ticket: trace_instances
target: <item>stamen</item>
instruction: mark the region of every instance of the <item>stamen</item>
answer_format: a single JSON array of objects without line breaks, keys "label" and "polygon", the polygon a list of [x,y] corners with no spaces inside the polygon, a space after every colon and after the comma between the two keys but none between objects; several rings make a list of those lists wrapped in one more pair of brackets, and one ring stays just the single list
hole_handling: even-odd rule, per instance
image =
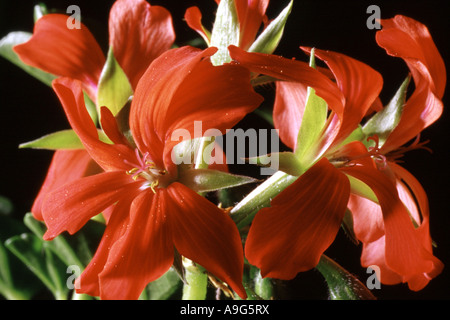
[{"label": "stamen", "polygon": [[138,149],[136,147],[135,151],[136,159],[137,159],[137,163],[132,162],[134,161],[129,161],[125,159],[124,160],[125,163],[133,167],[133,168],[125,172],[130,175],[132,175],[132,180],[136,180],[143,175],[145,179],[150,180],[153,178],[153,174],[155,174],[154,170],[155,166],[154,162],[151,161],[147,158],[149,158],[149,154],[148,152],[146,153],[141,157]]}]

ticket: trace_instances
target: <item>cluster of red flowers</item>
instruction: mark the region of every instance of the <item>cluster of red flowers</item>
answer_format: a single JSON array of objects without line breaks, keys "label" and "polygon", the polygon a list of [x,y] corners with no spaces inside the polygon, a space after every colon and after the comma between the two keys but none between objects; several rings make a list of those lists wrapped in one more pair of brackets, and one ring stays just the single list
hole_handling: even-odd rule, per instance
[{"label": "cluster of red flowers", "polygon": [[[163,275],[173,264],[175,251],[205,268],[210,273],[227,284],[243,299],[247,295],[242,283],[244,260],[260,269],[264,277],[291,279],[298,273],[316,267],[321,256],[334,240],[347,212],[352,214],[354,235],[363,245],[361,266],[380,266],[380,281],[386,284],[407,283],[412,290],[420,290],[443,269],[443,264],[433,255],[429,224],[429,212],[426,194],[417,180],[396,162],[402,147],[441,116],[446,76],[444,63],[426,27],[413,19],[403,16],[381,21],[383,29],[377,32],[376,41],[390,55],[403,59],[410,71],[415,90],[401,106],[401,116],[387,131],[370,124],[370,138],[363,131],[363,122],[386,109],[378,98],[383,85],[382,75],[365,64],[341,53],[301,47],[303,51],[324,62],[324,67],[251,49],[261,24],[270,25],[265,14],[269,0],[235,1],[239,28],[239,40],[226,46],[229,61],[218,65],[210,61],[218,51],[210,34],[202,25],[200,9],[190,7],[185,16],[189,26],[200,33],[209,46],[203,50],[189,46],[174,48],[175,34],[170,13],[165,9],[142,0],[117,0],[111,9],[109,24],[109,47],[128,80],[132,94],[126,126],[118,122],[118,113],[107,105],[98,105],[98,124],[86,108],[86,98],[98,104],[100,83],[106,58],[95,39],[86,27],[67,29],[65,14],[46,14],[38,20],[30,40],[13,48],[23,62],[57,76],[52,85],[73,128],[85,149],[56,151],[45,181],[32,209],[35,218],[44,221],[48,229],[44,237],[48,241],[65,231],[76,233],[91,218],[102,213],[106,221],[106,229],[95,255],[78,280],[78,292],[107,299],[137,299],[147,284]],[[190,188],[183,170],[199,170],[194,167],[181,168],[172,162],[171,154],[178,141],[171,141],[172,131],[182,128],[193,133],[195,121],[202,121],[203,130],[214,128],[224,133],[261,105],[263,99],[251,85],[258,76],[272,79],[276,86],[273,120],[282,142],[292,149],[293,159],[286,166],[286,172],[299,177],[254,216],[243,248],[240,231],[228,212]]]}]

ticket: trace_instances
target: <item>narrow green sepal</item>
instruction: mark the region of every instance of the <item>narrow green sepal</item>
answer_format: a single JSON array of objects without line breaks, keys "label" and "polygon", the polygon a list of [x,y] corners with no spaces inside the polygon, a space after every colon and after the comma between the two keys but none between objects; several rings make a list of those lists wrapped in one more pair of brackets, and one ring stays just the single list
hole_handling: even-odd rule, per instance
[{"label": "narrow green sepal", "polygon": [[390,134],[397,126],[400,120],[406,100],[407,89],[410,82],[411,77],[409,75],[403,82],[392,99],[390,100],[389,104],[370,118],[363,127],[364,134],[368,137],[375,135],[377,135],[379,139],[379,147],[381,147],[384,143]]},{"label": "narrow green sepal", "polygon": [[8,34],[0,40],[0,55],[26,72],[40,81],[49,86],[51,86],[52,81],[56,78],[56,76],[46,72],[34,67],[32,67],[24,63],[14,51],[13,48],[15,46],[27,42],[31,38],[32,34],[27,32],[15,31]]},{"label": "narrow green sepal", "polygon": [[[84,146],[75,131],[71,129],[66,129],[68,130],[63,130],[52,133],[39,138],[32,141],[20,144],[18,148],[31,148],[35,149],[58,150],[65,150],[84,149]],[[110,144],[112,143],[102,130],[98,130],[99,139],[104,142]]]},{"label": "narrow green sepal", "polygon": [[44,136],[32,141],[20,144],[18,148],[48,149],[46,150],[72,149],[83,149],[84,147],[81,141],[75,131],[69,129],[55,132]]},{"label": "narrow green sepal", "polygon": [[101,73],[98,87],[97,102],[97,111],[100,116],[100,108],[104,106],[106,107],[115,115],[122,109],[133,94],[133,91],[130,83],[126,75],[115,58],[111,46],[108,52],[106,61],[103,69]]},{"label": "narrow green sepal", "polygon": [[185,185],[193,190],[197,192],[208,192],[220,190],[222,189],[240,186],[245,184],[254,183],[258,182],[258,180],[250,177],[232,174],[225,172],[217,170],[207,169],[192,169],[188,170],[180,171],[179,182]]},{"label": "narrow green sepal", "polygon": [[218,51],[210,58],[213,65],[221,65],[230,62],[231,58],[228,51],[228,46],[232,45],[239,46],[240,36],[240,31],[239,22],[234,1],[235,0],[221,0],[217,8],[216,17],[211,34],[210,47],[218,47]]},{"label": "narrow green sepal", "polygon": [[47,14],[48,14],[48,10],[45,4],[43,3],[39,3],[34,6],[33,11],[34,22],[36,23],[38,19],[39,19],[43,16]]},{"label": "narrow green sepal", "polygon": [[348,178],[350,183],[351,193],[367,199],[373,201],[373,202],[379,204],[378,199],[376,195],[372,189],[366,184],[360,180],[355,178],[350,175],[347,175],[347,179]]},{"label": "narrow green sepal", "polygon": [[279,162],[277,166],[279,171],[282,171],[290,175],[295,176],[300,176],[305,171],[296,155],[291,152],[287,151],[285,152],[273,153],[266,155],[255,157],[246,158],[246,161],[251,164],[255,164],[259,166],[266,167],[273,166],[273,161]]},{"label": "narrow green sepal", "polygon": [[[327,120],[328,108],[326,101],[320,97],[316,95],[315,90],[308,86],[307,92],[306,103],[297,139],[297,145],[295,150],[295,154],[304,167],[309,167],[315,161],[315,155],[314,148],[316,147]],[[316,67],[314,53],[314,49],[311,51],[310,66],[314,68]]]},{"label": "narrow green sepal", "polygon": [[274,20],[270,22],[270,23],[250,47],[248,51],[251,52],[256,52],[268,54],[272,54],[277,47],[282,37],[287,20],[292,10],[293,0],[291,1]]},{"label": "narrow green sepal", "polygon": [[357,277],[353,275],[327,256],[323,255],[322,256],[319,263],[316,268],[324,277],[327,283],[331,300],[376,300],[375,296],[370,291]]}]

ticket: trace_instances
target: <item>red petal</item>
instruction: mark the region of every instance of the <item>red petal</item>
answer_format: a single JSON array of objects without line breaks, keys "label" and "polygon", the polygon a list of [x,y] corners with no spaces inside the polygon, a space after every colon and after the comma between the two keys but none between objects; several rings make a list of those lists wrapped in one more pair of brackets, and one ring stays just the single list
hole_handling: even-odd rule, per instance
[{"label": "red petal", "polygon": [[100,111],[101,113],[101,126],[108,137],[114,144],[118,144],[129,145],[128,141],[121,131],[119,129],[116,119],[109,108],[105,107],[101,107]]},{"label": "red petal", "polygon": [[189,27],[194,30],[198,33],[209,43],[210,40],[208,34],[206,33],[204,28],[201,22],[202,16],[201,12],[200,12],[199,8],[194,6],[187,9],[185,13],[184,18]]},{"label": "red petal", "polygon": [[382,212],[380,207],[377,203],[362,197],[351,194],[348,207],[352,213],[353,219],[353,228],[356,236],[361,242],[366,243],[375,241],[384,235],[384,225]]},{"label": "red petal", "polygon": [[292,279],[299,272],[308,270],[316,266],[322,254],[332,243],[340,227],[346,208],[349,196],[350,188],[348,178],[323,158],[301,176],[291,185],[274,198],[269,208],[264,208],[256,214],[249,232],[245,249],[246,256],[250,263],[260,268],[263,276],[281,279]]},{"label": "red petal", "polygon": [[100,285],[100,298],[105,299],[138,299],[143,290],[147,284],[163,275],[172,265],[174,254],[171,230],[167,220],[167,203],[169,199],[165,189],[158,189],[155,195],[151,189],[148,189],[135,198],[131,205],[129,219],[125,225],[118,222],[114,231],[115,240],[110,249],[107,261],[103,270],[99,275]]},{"label": "red petal", "polygon": [[128,77],[133,88],[136,88],[138,81],[152,61],[171,47],[175,39],[175,35],[172,23],[172,18],[169,12],[164,8],[160,6],[151,6],[146,0],[120,0],[115,2],[111,9],[109,21],[110,45],[113,49],[115,57]]},{"label": "red petal", "polygon": [[173,232],[173,240],[176,248],[182,255],[201,265],[214,275],[231,286],[231,287],[241,298],[246,299],[246,292],[242,285],[243,265],[243,252],[240,235],[236,226],[230,217],[223,211],[207,200],[186,187],[178,183],[173,183],[167,189],[168,196],[167,203],[167,212]]},{"label": "red petal", "polygon": [[230,56],[241,65],[256,73],[268,75],[278,79],[294,82],[299,82],[316,90],[316,94],[328,102],[329,107],[339,115],[342,115],[345,101],[344,97],[337,86],[325,75],[319,71],[310,67],[307,63],[295,60],[287,59],[280,56],[257,53],[250,53],[234,46],[229,47]]},{"label": "red petal", "polygon": [[418,72],[430,81],[432,86],[432,90],[440,100],[445,92],[446,78],[446,70],[444,62],[426,26],[415,20],[405,16],[398,15],[391,19],[381,20],[383,29],[377,32],[376,37],[378,44],[386,50],[389,55],[403,58],[408,65],[415,78]]},{"label": "red petal", "polygon": [[378,44],[386,50],[388,54],[402,58],[407,64],[413,76],[416,88],[413,94],[406,103],[400,122],[383,146],[383,152],[385,153],[394,149],[404,144],[415,137],[425,128],[434,122],[441,116],[443,109],[441,99],[444,93],[446,82],[446,69],[442,58],[438,51],[428,30],[424,25],[410,18],[398,15],[394,19],[382,20],[383,29],[377,32],[376,37]]},{"label": "red petal", "polygon": [[254,41],[263,21],[265,20],[265,13],[269,3],[269,0],[251,0],[247,1],[237,1],[235,2],[237,14],[238,15],[240,31],[240,41],[239,47],[245,50],[249,48]]},{"label": "red petal", "polygon": [[47,240],[52,239],[62,232],[66,230],[71,234],[77,232],[89,219],[98,214],[127,194],[131,190],[139,188],[142,183],[140,182],[133,183],[133,180],[123,172],[107,172],[79,179],[68,183],[48,194],[42,204],[42,212],[45,223],[48,229],[43,238]]},{"label": "red petal", "polygon": [[422,244],[418,230],[415,230],[405,207],[399,198],[395,185],[389,177],[383,173],[371,167],[361,166],[352,166],[354,167],[342,168],[343,171],[366,183],[371,188],[372,188],[378,199],[382,210],[385,230],[385,258],[387,266],[393,271],[399,274],[405,279],[409,279],[422,274],[432,272],[438,261]]},{"label": "red petal", "polygon": [[[203,131],[213,128],[225,133],[225,130],[231,128],[247,114],[255,109],[262,102],[262,97],[255,93],[250,83],[250,76],[248,71],[242,67],[233,65],[213,66],[207,58],[217,50],[198,51],[186,47],[172,50],[154,62],[140,81],[133,100],[130,116],[130,125],[137,144],[141,150],[146,150],[152,154],[163,155],[166,168],[172,165],[171,148],[180,141],[172,138],[172,133],[177,130],[183,130],[189,134],[191,138],[203,135]],[[195,132],[195,121],[201,122],[202,132]],[[167,73],[162,76],[157,73],[162,69]],[[155,83],[155,77],[159,77],[159,81]],[[164,65],[179,66],[174,68]],[[162,147],[164,151],[160,153]]]},{"label": "red petal", "polygon": [[80,138],[86,149],[92,158],[105,170],[130,170],[129,166],[123,161],[127,159],[135,161],[135,153],[128,146],[122,145],[111,145],[101,142],[98,137],[98,131],[85,107],[83,95],[79,82],[66,78],[59,78],[53,81],[53,87],[61,102],[67,117],[73,129]]},{"label": "red petal", "polygon": [[111,212],[109,220],[99,245],[94,256],[91,261],[77,280],[76,285],[79,285],[78,293],[84,293],[93,296],[100,296],[99,278],[98,275],[103,270],[108,259],[111,247],[124,233],[128,224],[129,226],[129,212],[131,203],[140,191],[139,190],[122,199],[116,204],[108,208]]},{"label": "red petal", "polygon": [[42,202],[47,194],[48,193],[67,183],[82,177],[101,172],[101,170],[85,150],[57,150],[54,154],[44,182],[33,204],[31,211],[35,219],[43,221],[43,219],[41,210]]},{"label": "red petal", "polygon": [[93,36],[85,25],[81,24],[81,28],[68,29],[67,24],[68,16],[60,14],[47,14],[42,17],[36,22],[33,35],[29,41],[23,44],[14,47],[14,50],[25,63],[55,75],[80,80],[91,99],[95,100],[98,81],[105,62],[105,57],[100,47]]},{"label": "red petal", "polygon": [[[345,98],[345,104],[339,133],[332,144],[336,145],[343,141],[347,136],[355,130],[370,108],[376,101],[383,85],[383,79],[379,73],[367,65],[357,60],[342,54],[334,52],[315,49],[315,56],[324,61],[333,73],[335,77],[338,86]],[[302,48],[310,53],[311,49]]]},{"label": "red petal", "polygon": [[306,103],[307,90],[307,86],[301,83],[289,82],[276,82],[276,94],[273,113],[274,127],[278,129],[281,141],[287,146],[293,150],[296,148],[298,135],[301,125],[303,115]]}]

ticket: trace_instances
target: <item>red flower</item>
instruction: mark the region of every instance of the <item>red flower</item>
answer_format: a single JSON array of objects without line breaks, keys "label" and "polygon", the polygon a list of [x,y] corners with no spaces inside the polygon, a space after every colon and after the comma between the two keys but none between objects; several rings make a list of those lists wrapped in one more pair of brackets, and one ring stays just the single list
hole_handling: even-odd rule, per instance
[{"label": "red flower", "polygon": [[[351,194],[350,207],[353,211],[357,236],[365,244],[361,263],[366,266],[376,263],[381,269],[381,281],[388,283],[408,282],[411,289],[419,290],[441,271],[442,263],[433,256],[428,228],[428,210],[425,194],[415,179],[401,167],[390,162],[378,167],[376,163],[384,157],[378,146],[367,149],[362,143],[357,141],[342,145],[344,141],[355,129],[374,104],[381,89],[382,80],[379,74],[360,62],[340,54],[316,50],[316,56],[325,61],[336,79],[336,86],[325,76],[303,63],[267,55],[247,53],[235,47],[230,47],[232,58],[255,73],[269,75],[289,82],[277,82],[277,99],[274,110],[274,124],[280,131],[280,139],[295,150],[304,107],[307,86],[314,88],[317,94],[327,102],[331,112],[313,154],[306,157],[306,164],[312,165],[309,169],[272,201],[271,207],[262,209],[255,217],[247,239],[245,252],[249,262],[260,268],[263,275],[283,279],[292,279],[298,272],[310,269],[317,264],[321,255],[332,242],[341,224]],[[421,50],[421,37],[429,44],[431,39],[419,23],[404,17],[398,17],[385,23],[395,29],[388,34],[379,34],[377,38],[395,52],[394,44],[408,54],[405,58],[416,82],[416,90],[405,107],[405,113],[392,137],[396,141],[409,140],[407,133],[416,134],[439,116],[440,99],[445,83],[443,63],[433,62],[434,70],[428,70],[427,64],[433,61],[442,61],[434,45]],[[361,181],[373,191],[376,199],[369,200],[358,196],[357,190],[352,188],[349,181]],[[413,201],[413,197],[404,184],[408,184],[417,195],[422,219],[411,220],[410,213],[416,218],[419,212]],[[423,124],[413,130],[411,120],[423,117]],[[397,146],[391,140],[386,146]],[[415,47],[410,50],[407,46],[413,43]]]},{"label": "red flower", "polygon": [[[377,41],[389,54],[400,57],[406,62],[414,79],[415,91],[405,104],[400,122],[377,152],[382,155],[385,161],[382,168],[385,173],[392,176],[400,197],[417,227],[414,231],[419,242],[418,246],[424,248],[428,254],[432,252],[432,242],[429,232],[429,209],[427,196],[421,185],[413,175],[396,163],[397,159],[406,151],[420,146],[419,141],[420,132],[438,119],[442,113],[443,107],[441,100],[446,84],[446,71],[444,63],[427,29],[423,24],[404,16],[397,16],[392,19],[382,21],[383,29],[377,33]],[[386,236],[379,205],[359,197],[353,196],[349,205],[354,213],[355,231],[364,244],[362,258],[362,265],[367,266],[375,264],[381,266],[381,280],[385,283],[391,283],[408,282],[410,288],[414,290],[420,290],[434,277],[442,271],[443,265],[438,259],[431,259],[425,273],[418,267],[415,273],[411,271],[399,272],[392,264],[401,265],[403,257],[402,253],[392,253],[387,250]],[[407,142],[417,137],[410,147],[401,147]],[[365,211],[372,212],[369,219],[360,213]]]},{"label": "red flower", "polygon": [[[248,50],[254,41],[262,23],[267,24],[268,20],[267,16],[265,14],[267,8],[270,0],[235,0],[236,12],[238,17],[240,30],[239,47],[245,50]],[[200,34],[203,38],[209,42],[209,35],[205,28],[202,25],[201,20],[202,16],[200,10],[195,6],[187,9],[185,15],[185,19],[188,26]],[[220,0],[216,0],[216,4],[220,4]]]},{"label": "red flower", "polygon": [[[80,23],[80,28],[68,29],[67,24],[68,16],[61,14],[46,14],[36,22],[33,35],[26,43],[15,46],[14,50],[23,62],[58,76],[67,77],[81,81],[84,89],[92,100],[96,102],[96,91],[101,72],[105,63],[105,57],[99,45],[90,31],[84,24]],[[113,50],[116,59],[128,77],[133,89],[136,88],[137,83],[149,64],[162,53],[171,47],[175,38],[171,15],[165,8],[158,6],[150,6],[145,0],[117,0],[111,8],[109,19],[109,45]]]},{"label": "red flower", "polygon": [[171,134],[176,129],[183,128],[193,133],[195,119],[201,121],[204,129],[215,128],[224,131],[238,122],[244,115],[253,110],[261,103],[262,98],[254,92],[249,83],[249,73],[245,68],[229,65],[214,68],[208,59],[216,50],[212,48],[202,51],[187,47],[168,51],[151,64],[137,86],[130,112],[130,127],[135,147],[119,132],[115,119],[107,108],[102,108],[102,128],[114,144],[107,144],[99,141],[96,128],[85,108],[80,83],[69,79],[55,79],[54,88],[62,103],[71,125],[77,133],[91,156],[106,172],[73,181],[50,193],[43,204],[43,216],[48,229],[44,237],[49,240],[66,230],[72,234],[77,231],[92,217],[108,207],[112,210],[111,217],[95,256],[78,280],[81,292],[107,299],[137,299],[147,284],[164,274],[173,263],[174,247],[182,255],[194,261],[225,282],[244,299],[246,294],[241,282],[243,269],[243,252],[239,233],[233,221],[225,212],[192,190],[177,181],[177,166],[171,162],[171,150],[178,141],[171,141]]},{"label": "red flower", "polygon": [[[105,57],[99,45],[86,26],[81,23],[81,29],[68,29],[67,24],[68,16],[61,14],[47,14],[36,22],[34,33],[29,42],[13,47],[21,60],[30,65],[56,75],[76,79],[82,82],[83,88],[92,100],[96,101],[98,81],[105,62]],[[113,49],[116,58],[128,77],[133,89],[151,61],[172,46],[175,37],[170,14],[166,9],[158,6],[151,6],[144,0],[119,0],[111,7],[109,22],[110,45]],[[45,180],[31,210],[35,219],[42,220],[41,206],[42,200],[46,193],[68,182],[84,176],[99,172],[100,168],[92,170],[97,165],[84,150],[69,151],[65,150],[58,150],[54,154]]]}]

